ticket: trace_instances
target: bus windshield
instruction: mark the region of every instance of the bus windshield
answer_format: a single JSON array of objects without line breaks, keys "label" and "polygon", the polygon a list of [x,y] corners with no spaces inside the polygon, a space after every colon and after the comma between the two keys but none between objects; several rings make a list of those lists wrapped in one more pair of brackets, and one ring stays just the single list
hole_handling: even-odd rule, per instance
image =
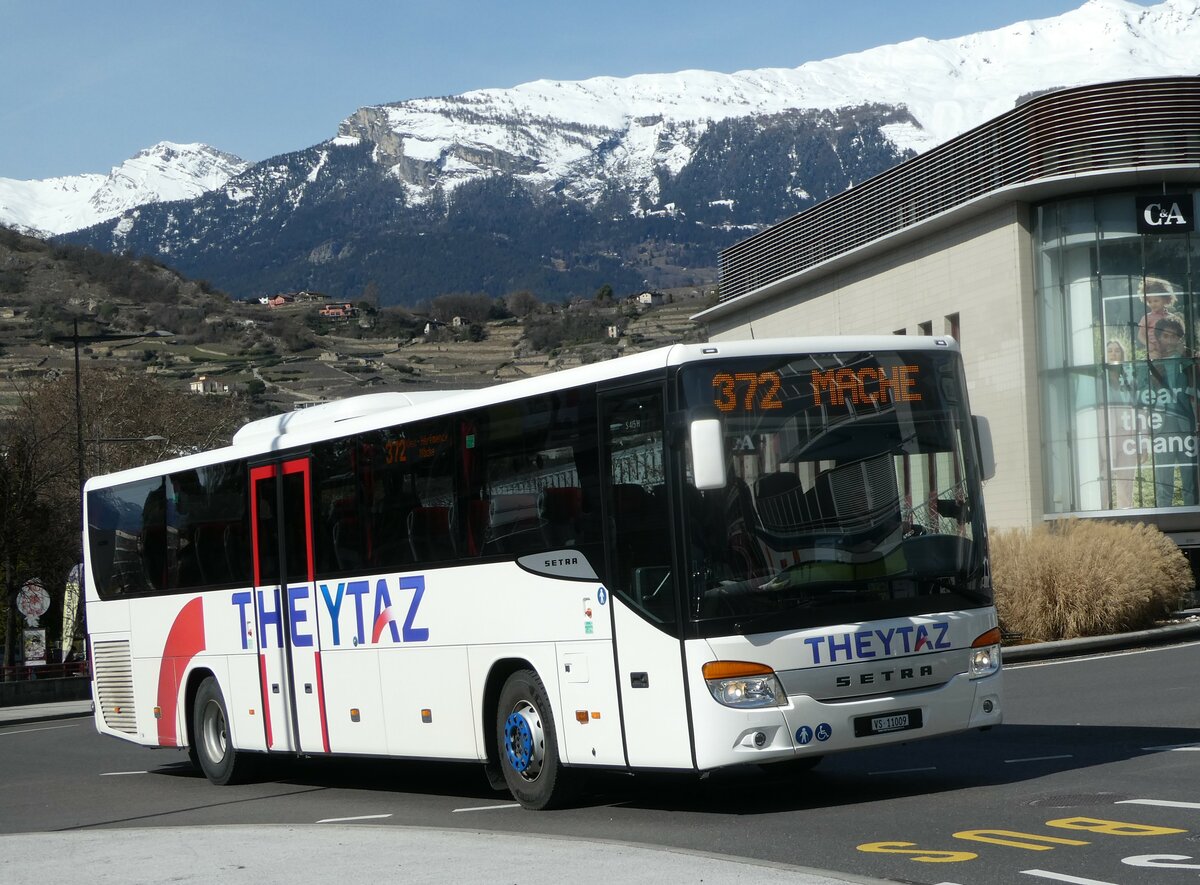
[{"label": "bus windshield", "polygon": [[878,351],[779,357],[691,365],[682,370],[682,392],[689,414],[717,414],[722,421],[728,479],[724,489],[698,491],[688,476],[685,512],[691,617],[708,631],[752,633],[991,605],[981,501],[972,429],[959,357],[955,352]]}]

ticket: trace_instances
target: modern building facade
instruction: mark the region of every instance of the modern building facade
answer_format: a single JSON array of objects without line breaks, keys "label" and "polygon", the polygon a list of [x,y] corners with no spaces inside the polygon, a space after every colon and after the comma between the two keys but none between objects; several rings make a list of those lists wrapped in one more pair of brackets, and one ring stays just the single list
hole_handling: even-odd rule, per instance
[{"label": "modern building facade", "polygon": [[1136,519],[1157,524],[1188,552],[1200,546],[1197,439],[1200,335],[1200,234],[1195,227],[1200,187],[1200,78],[1161,78],[1092,85],[1043,94],[958,137],[722,251],[720,301],[701,315],[713,340],[786,335],[883,333],[952,335],[962,344],[973,410],[990,418],[999,469],[986,490],[989,521],[999,528],[1070,516]]}]

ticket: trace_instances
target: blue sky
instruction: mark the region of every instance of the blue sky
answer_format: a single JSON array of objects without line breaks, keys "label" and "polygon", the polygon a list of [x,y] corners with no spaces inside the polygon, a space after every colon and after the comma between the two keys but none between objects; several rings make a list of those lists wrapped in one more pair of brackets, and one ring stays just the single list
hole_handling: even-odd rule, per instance
[{"label": "blue sky", "polygon": [[788,67],[916,37],[942,39],[1058,14],[1080,6],[1084,0],[846,0],[840,4],[821,0],[608,0],[604,2],[500,0],[335,0],[194,0],[188,4],[165,0],[0,0],[0,177],[26,179],[104,171],[158,141],[203,142],[254,162],[331,138],[339,121],[361,106],[488,87],[505,87],[536,79],[578,79],[698,68],[725,72],[764,67]]}]

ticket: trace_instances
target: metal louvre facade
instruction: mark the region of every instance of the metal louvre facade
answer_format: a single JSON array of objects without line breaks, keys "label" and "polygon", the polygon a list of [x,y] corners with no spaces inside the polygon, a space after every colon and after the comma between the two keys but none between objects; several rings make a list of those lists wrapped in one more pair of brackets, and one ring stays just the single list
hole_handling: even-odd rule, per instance
[{"label": "metal louvre facade", "polygon": [[720,252],[720,304],[724,304],[872,242],[983,197],[1008,188],[1105,171],[1200,167],[1200,77],[1121,81],[1062,90],[1032,99],[1010,112]]}]

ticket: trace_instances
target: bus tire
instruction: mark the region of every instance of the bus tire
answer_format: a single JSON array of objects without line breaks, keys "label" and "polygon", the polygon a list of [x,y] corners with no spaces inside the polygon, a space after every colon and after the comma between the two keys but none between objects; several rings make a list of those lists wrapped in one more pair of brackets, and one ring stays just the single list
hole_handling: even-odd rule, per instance
[{"label": "bus tire", "polygon": [[245,753],[237,751],[233,746],[229,733],[227,708],[216,677],[209,676],[203,680],[196,693],[193,709],[193,731],[195,756],[201,770],[213,784],[222,785],[237,783],[246,779],[252,762]]},{"label": "bus tire", "polygon": [[496,730],[498,760],[508,788],[515,799],[526,809],[541,810],[560,807],[569,799],[573,780],[572,773],[564,767],[558,755],[555,725],[546,691],[539,677],[531,670],[520,670],[510,675],[501,690],[497,707]]}]

